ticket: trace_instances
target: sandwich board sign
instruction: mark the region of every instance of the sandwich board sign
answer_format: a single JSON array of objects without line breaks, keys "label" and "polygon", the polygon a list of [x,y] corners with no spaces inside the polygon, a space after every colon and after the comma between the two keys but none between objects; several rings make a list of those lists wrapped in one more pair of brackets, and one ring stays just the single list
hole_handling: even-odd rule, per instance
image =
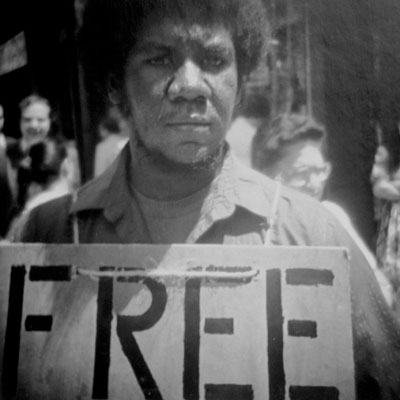
[{"label": "sandwich board sign", "polygon": [[75,245],[9,244],[0,246],[0,345],[1,391],[3,399],[166,399],[210,400],[237,399],[250,400],[355,399],[355,392],[348,260],[344,248],[235,246],[223,245]]}]

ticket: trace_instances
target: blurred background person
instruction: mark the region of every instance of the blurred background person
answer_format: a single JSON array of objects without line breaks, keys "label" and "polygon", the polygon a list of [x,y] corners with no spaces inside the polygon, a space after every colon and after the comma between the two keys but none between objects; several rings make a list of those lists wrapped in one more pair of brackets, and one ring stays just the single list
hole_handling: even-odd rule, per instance
[{"label": "blurred background person", "polygon": [[24,173],[26,188],[26,199],[23,208],[13,220],[6,238],[13,241],[18,241],[23,228],[30,211],[37,206],[55,198],[62,196],[71,192],[71,190],[68,173],[67,145],[60,137],[48,137],[31,145],[29,148],[26,162],[20,168]]},{"label": "blurred background person", "polygon": [[371,182],[373,191],[376,201],[377,236],[376,245],[376,255],[379,266],[388,278],[393,287],[394,293],[394,309],[400,319],[400,169],[398,166],[391,169],[390,154],[387,148],[382,144],[377,147],[373,168],[371,174]]},{"label": "blurred background person", "polygon": [[[309,117],[298,114],[288,114],[280,117],[273,121],[268,137],[263,131],[263,138],[255,137],[254,139],[258,144],[258,151],[257,158],[258,162],[257,169],[274,179],[280,181],[285,185],[321,200],[323,199],[325,186],[331,173],[331,165],[326,156],[326,135],[325,128]],[[368,248],[354,227],[349,216],[344,209],[337,204],[324,199],[321,203],[337,218],[358,246],[363,253],[376,276],[386,300],[391,307],[393,307],[393,293],[390,283],[378,266],[375,256]]]},{"label": "blurred background person", "polygon": [[12,218],[16,211],[16,205],[10,184],[10,176],[9,178],[10,168],[9,163],[6,155],[8,138],[3,133],[4,122],[5,120],[3,107],[0,103],[0,239],[5,236]]},{"label": "blurred background person", "polygon": [[51,127],[51,108],[48,100],[40,96],[33,94],[23,99],[19,104],[20,112],[20,124],[19,124],[21,136],[19,139],[14,139],[7,144],[7,156],[11,166],[11,183],[14,196],[16,198],[19,210],[23,208],[25,202],[28,182],[25,173],[26,168],[29,162],[29,151],[31,146],[45,139],[49,134]]},{"label": "blurred background person", "polygon": [[243,164],[249,167],[252,167],[252,141],[259,127],[264,121],[268,119],[270,110],[268,99],[265,95],[256,91],[256,92],[246,94],[241,102],[236,106],[235,116],[227,133],[226,140],[229,144],[234,154],[241,162]]},{"label": "blurred background person", "polygon": [[100,121],[98,128],[99,138],[100,139],[95,148],[94,167],[94,176],[97,177],[113,163],[124,146],[128,142],[129,136],[126,124],[119,112],[114,106],[113,108],[108,109],[104,116]]},{"label": "blurred background person", "polygon": [[256,167],[274,179],[278,179],[287,185],[322,200],[325,185],[331,172],[331,164],[326,160],[325,141],[325,131],[323,127],[310,118],[300,114],[285,114],[272,122],[267,135],[263,132],[258,133],[263,135],[263,140],[258,138],[253,139],[262,146],[258,146],[260,164]]},{"label": "blurred background person", "polygon": [[75,189],[79,186],[80,178],[79,167],[77,153],[74,143],[68,143],[60,131],[57,118],[50,104],[49,100],[36,94],[32,94],[21,101],[19,105],[20,111],[20,128],[21,136],[18,140],[14,139],[8,143],[6,152],[10,165],[10,180],[13,194],[16,199],[19,212],[23,209],[28,197],[28,187],[30,183],[29,169],[31,160],[29,154],[32,146],[45,141],[49,138],[57,138],[65,143],[67,150],[68,166],[67,177],[71,190]]}]

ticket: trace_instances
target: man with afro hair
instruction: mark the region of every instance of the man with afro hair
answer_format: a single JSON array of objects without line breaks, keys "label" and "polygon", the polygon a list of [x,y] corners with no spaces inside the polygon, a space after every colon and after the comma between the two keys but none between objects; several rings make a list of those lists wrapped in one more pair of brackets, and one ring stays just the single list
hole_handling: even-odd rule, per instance
[{"label": "man with afro hair", "polygon": [[129,127],[130,139],[118,158],[103,174],[80,189],[76,197],[67,196],[38,207],[32,211],[23,236],[25,242],[69,243],[79,238],[79,243],[146,243],[161,244],[184,243],[267,245],[338,246],[348,247],[351,257],[351,283],[354,350],[358,399],[399,399],[400,387],[400,330],[390,314],[375,278],[359,250],[338,223],[316,200],[287,189],[280,190],[275,182],[237,162],[225,140],[236,106],[239,102],[242,80],[259,62],[265,53],[268,27],[264,5],[258,0],[88,0],[80,37],[80,52],[87,76],[113,105],[119,108]]}]

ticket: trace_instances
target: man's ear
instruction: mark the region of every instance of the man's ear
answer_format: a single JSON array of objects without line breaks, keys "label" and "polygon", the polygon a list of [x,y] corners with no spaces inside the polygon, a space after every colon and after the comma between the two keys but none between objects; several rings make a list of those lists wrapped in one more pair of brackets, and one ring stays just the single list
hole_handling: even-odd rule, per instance
[{"label": "man's ear", "polygon": [[242,107],[243,93],[243,89],[242,91],[243,86],[239,83],[239,84],[236,96],[234,110],[233,116],[235,117],[236,116],[241,113],[240,112]]},{"label": "man's ear", "polygon": [[243,80],[239,80],[238,83],[238,85],[236,97],[236,105],[238,105],[242,104],[244,93],[244,82]]},{"label": "man's ear", "polygon": [[121,102],[121,97],[118,83],[117,79],[114,75],[110,75],[112,76],[109,76],[106,82],[106,87],[109,100],[110,101],[112,105],[117,106],[122,103]]}]

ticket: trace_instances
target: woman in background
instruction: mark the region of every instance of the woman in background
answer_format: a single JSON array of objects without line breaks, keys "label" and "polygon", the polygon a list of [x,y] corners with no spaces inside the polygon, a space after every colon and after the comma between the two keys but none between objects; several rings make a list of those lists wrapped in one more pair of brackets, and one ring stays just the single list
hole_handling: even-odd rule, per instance
[{"label": "woman in background", "polygon": [[337,204],[323,199],[325,187],[331,174],[331,165],[327,156],[325,127],[317,123],[310,117],[298,114],[290,114],[281,116],[273,121],[270,131],[270,137],[255,138],[258,144],[257,166],[260,171],[274,179],[279,180],[283,184],[316,198],[322,201],[323,206],[338,220],[362,252],[370,267],[373,271],[380,285],[383,294],[389,306],[393,307],[393,295],[390,283],[377,264],[375,256],[366,245],[352,223],[351,218],[344,209]]},{"label": "woman in background", "polygon": [[100,140],[97,144],[95,149],[94,168],[94,176],[97,177],[109,167],[117,157],[124,146],[128,141],[128,134],[126,124],[119,112],[116,108],[110,108],[105,115],[100,121],[98,128],[98,131]]},{"label": "woman in background", "polygon": [[390,154],[385,146],[379,145],[375,155],[375,160],[371,175],[371,182],[373,191],[376,201],[376,218],[378,222],[378,229],[376,249],[376,253],[378,265],[389,279],[393,288],[394,294],[394,310],[400,319],[400,167],[394,169],[390,168]]},{"label": "woman in background", "polygon": [[18,215],[13,221],[6,238],[13,241],[18,241],[21,232],[31,210],[41,204],[71,192],[70,183],[68,177],[68,169],[67,150],[65,142],[59,138],[55,137],[47,137],[46,139],[32,145],[29,149],[26,162],[24,166],[19,166],[25,178],[26,190],[24,207]]},{"label": "woman in background", "polygon": [[23,99],[19,104],[20,112],[20,127],[21,137],[7,144],[6,154],[10,167],[10,180],[13,193],[18,205],[18,211],[21,211],[24,207],[28,197],[28,187],[30,183],[30,176],[25,175],[30,166],[30,148],[36,144],[41,143],[49,138],[54,138],[65,143],[67,151],[68,162],[68,179],[71,190],[77,188],[80,180],[79,167],[77,162],[76,151],[73,145],[69,144],[59,130],[58,121],[54,112],[48,99],[36,94],[32,94]]}]

